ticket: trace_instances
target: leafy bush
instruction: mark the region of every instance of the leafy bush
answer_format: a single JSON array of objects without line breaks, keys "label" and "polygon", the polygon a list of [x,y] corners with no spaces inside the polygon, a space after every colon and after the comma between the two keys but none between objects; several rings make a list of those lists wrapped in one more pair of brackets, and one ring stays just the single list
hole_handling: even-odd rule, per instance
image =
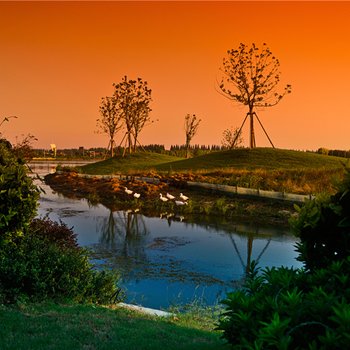
[{"label": "leafy bush", "polygon": [[42,219],[35,219],[31,221],[30,228],[30,232],[37,237],[48,241],[57,245],[62,248],[78,248],[77,239],[77,234],[73,232],[73,230],[67,227],[65,223],[61,222],[59,223],[46,218]]},{"label": "leafy bush", "polygon": [[311,349],[345,349],[350,347],[350,307],[348,301],[350,297],[350,258],[333,263],[327,268],[321,269],[314,273],[309,273],[304,270],[297,270],[285,268],[264,269],[261,275],[258,269],[253,265],[242,290],[229,293],[223,303],[226,307],[226,312],[222,315],[217,329],[222,330],[224,338],[236,349]]},{"label": "leafy bush", "polygon": [[[37,229],[44,226],[43,231],[34,231],[3,247],[0,251],[0,302],[11,303],[22,297],[31,301],[38,301],[46,299],[64,300],[68,299],[77,302],[111,303],[117,301],[121,297],[120,290],[117,286],[116,282],[118,278],[114,273],[93,270],[88,258],[87,251],[77,246],[73,232],[64,225],[59,225],[44,219],[42,222],[36,221],[34,225]],[[69,245],[60,240],[62,232],[69,238]],[[47,235],[50,231],[51,236]]]},{"label": "leafy bush", "polygon": [[5,140],[0,140],[0,234],[0,246],[9,242],[18,235],[22,235],[27,229],[31,220],[33,219],[36,213],[37,201],[39,194],[37,187],[33,183],[32,179],[27,174],[27,169],[14,155],[10,143]]},{"label": "leafy bush", "polygon": [[27,174],[27,168],[14,152],[10,143],[5,140],[0,140],[0,303],[10,303],[22,298],[37,301],[46,299],[69,300],[80,302],[111,303],[121,298],[120,291],[116,284],[117,276],[110,272],[93,270],[88,258],[87,251],[79,247],[76,240],[76,235],[63,223],[58,224],[47,219],[41,220],[35,219],[37,203],[39,193],[31,178]]},{"label": "leafy bush", "polygon": [[297,245],[297,249],[299,253],[298,260],[303,261],[306,268],[312,270],[316,268],[325,267],[334,261],[340,261],[350,255],[350,171],[347,170],[344,180],[339,186],[338,192],[334,195],[330,197],[320,197],[315,200],[308,201],[302,208],[296,207],[299,215],[290,221],[294,232],[302,240]]},{"label": "leafy bush", "polygon": [[264,269],[261,275],[255,264],[252,265],[243,289],[228,294],[226,299],[221,302],[227,307],[219,322],[218,329],[223,331],[223,337],[237,349],[343,349],[350,348],[350,202],[350,174],[349,169],[335,196],[322,197],[306,202],[302,208],[298,208],[299,216],[292,220],[292,227],[301,240],[296,246],[299,253],[298,260],[305,262],[305,269],[297,270],[282,268]]}]

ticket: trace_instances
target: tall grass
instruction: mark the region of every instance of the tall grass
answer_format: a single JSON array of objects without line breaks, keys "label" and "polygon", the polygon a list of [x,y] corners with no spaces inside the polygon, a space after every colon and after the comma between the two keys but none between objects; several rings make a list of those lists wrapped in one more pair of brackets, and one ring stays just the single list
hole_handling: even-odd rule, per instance
[{"label": "tall grass", "polygon": [[192,173],[190,177],[206,182],[213,183],[217,183],[235,186],[283,192],[302,194],[312,194],[325,192],[334,193],[335,185],[343,179],[344,173],[344,168],[327,169],[323,168],[319,169],[313,169],[302,168],[298,169],[279,169],[275,170],[259,169],[252,170],[238,169],[214,169],[210,171],[202,170]]}]

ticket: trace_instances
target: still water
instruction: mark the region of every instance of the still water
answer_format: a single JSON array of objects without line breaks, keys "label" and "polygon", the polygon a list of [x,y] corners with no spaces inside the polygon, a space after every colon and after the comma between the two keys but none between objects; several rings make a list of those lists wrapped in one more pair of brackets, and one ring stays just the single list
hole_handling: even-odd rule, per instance
[{"label": "still water", "polygon": [[97,265],[117,269],[122,277],[122,285],[126,291],[128,302],[155,308],[166,308],[172,305],[186,304],[197,300],[209,305],[217,304],[226,293],[241,284],[249,261],[258,259],[260,267],[285,266],[301,267],[301,263],[295,260],[297,254],[294,247],[296,240],[289,232],[271,227],[257,227],[248,223],[231,222],[227,220],[199,217],[185,217],[175,213],[163,213],[158,217],[148,217],[139,212],[127,211],[112,211],[102,205],[92,206],[85,200],[72,200],[53,192],[48,186],[41,184],[45,192],[41,196],[38,216],[48,216],[50,219],[66,223],[68,227],[73,227],[80,245],[92,249],[94,258],[93,262]]}]

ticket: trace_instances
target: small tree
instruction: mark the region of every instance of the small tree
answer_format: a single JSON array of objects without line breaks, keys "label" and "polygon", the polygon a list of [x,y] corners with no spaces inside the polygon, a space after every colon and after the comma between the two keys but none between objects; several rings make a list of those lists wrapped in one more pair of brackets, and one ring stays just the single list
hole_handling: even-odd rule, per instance
[{"label": "small tree", "polygon": [[22,139],[18,141],[16,139],[16,144],[14,144],[13,148],[13,152],[15,156],[16,156],[18,160],[22,160],[24,162],[28,162],[33,159],[34,153],[32,143],[38,140],[35,136],[31,134],[26,134],[28,135],[22,135],[23,137]]},{"label": "small tree", "polygon": [[126,137],[126,143],[129,153],[136,150],[136,148],[138,141],[138,136],[147,123],[151,121],[150,116],[151,109],[149,105],[152,100],[151,95],[152,90],[148,86],[147,82],[142,80],[141,78],[137,78],[137,80],[128,80],[126,75],[119,84],[113,84],[115,89],[113,97],[115,98],[117,105],[126,128],[126,133],[124,137]]},{"label": "small tree", "polygon": [[113,97],[102,97],[100,106],[99,110],[101,117],[100,119],[97,119],[97,125],[101,131],[109,136],[109,143],[107,148],[109,149],[111,157],[114,157],[115,136],[118,130],[122,129],[122,125],[121,123],[122,119],[120,111],[117,107],[117,100]]},{"label": "small tree", "polygon": [[272,146],[273,145],[257,115],[255,109],[259,107],[270,107],[276,105],[286,94],[291,92],[291,85],[286,85],[283,92],[278,92],[277,90],[280,80],[279,61],[272,53],[265,43],[260,50],[254,43],[249,47],[242,42],[237,50],[233,49],[227,51],[227,57],[223,59],[223,64],[222,71],[224,75],[219,86],[222,94],[226,97],[235,102],[248,106],[248,112],[242,124],[242,128],[248,116],[250,119],[250,148],[256,147],[254,129],[254,116],[256,117],[269,140]]},{"label": "small tree", "polygon": [[225,129],[223,133],[222,146],[229,149],[233,149],[233,148],[237,147],[243,143],[242,133],[240,129],[237,126],[236,128],[226,129]]},{"label": "small tree", "polygon": [[186,137],[186,141],[185,145],[186,151],[186,158],[189,158],[190,152],[189,153],[190,147],[190,142],[197,132],[201,119],[198,119],[196,115],[194,113],[193,115],[187,114],[185,117],[185,122],[184,126]]}]

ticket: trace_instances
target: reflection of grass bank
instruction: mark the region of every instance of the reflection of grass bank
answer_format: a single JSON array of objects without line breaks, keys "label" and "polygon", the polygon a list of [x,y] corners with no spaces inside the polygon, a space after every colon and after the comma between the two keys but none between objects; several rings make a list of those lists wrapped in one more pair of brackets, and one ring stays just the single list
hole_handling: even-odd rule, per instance
[{"label": "reflection of grass bank", "polygon": [[[173,187],[164,182],[160,182],[157,184],[150,184],[140,181],[136,181],[128,182],[124,180],[115,179],[82,178],[73,172],[67,172],[60,174],[50,174],[45,177],[46,182],[50,185],[52,189],[70,198],[86,198],[93,204],[101,203],[114,211],[119,210],[137,209],[145,215],[159,216],[160,213],[191,214],[218,216],[223,216],[229,218],[240,218],[258,222],[287,225],[289,213],[293,212],[293,207],[291,203],[264,199],[257,199],[237,197],[226,197],[206,191],[193,190]],[[162,202],[159,198],[159,192],[164,194],[169,192],[178,198],[184,190],[190,198],[188,205],[180,206],[176,206],[174,201]],[[139,199],[135,199],[132,195],[128,195],[125,191],[124,186],[125,186],[141,195]]]}]

